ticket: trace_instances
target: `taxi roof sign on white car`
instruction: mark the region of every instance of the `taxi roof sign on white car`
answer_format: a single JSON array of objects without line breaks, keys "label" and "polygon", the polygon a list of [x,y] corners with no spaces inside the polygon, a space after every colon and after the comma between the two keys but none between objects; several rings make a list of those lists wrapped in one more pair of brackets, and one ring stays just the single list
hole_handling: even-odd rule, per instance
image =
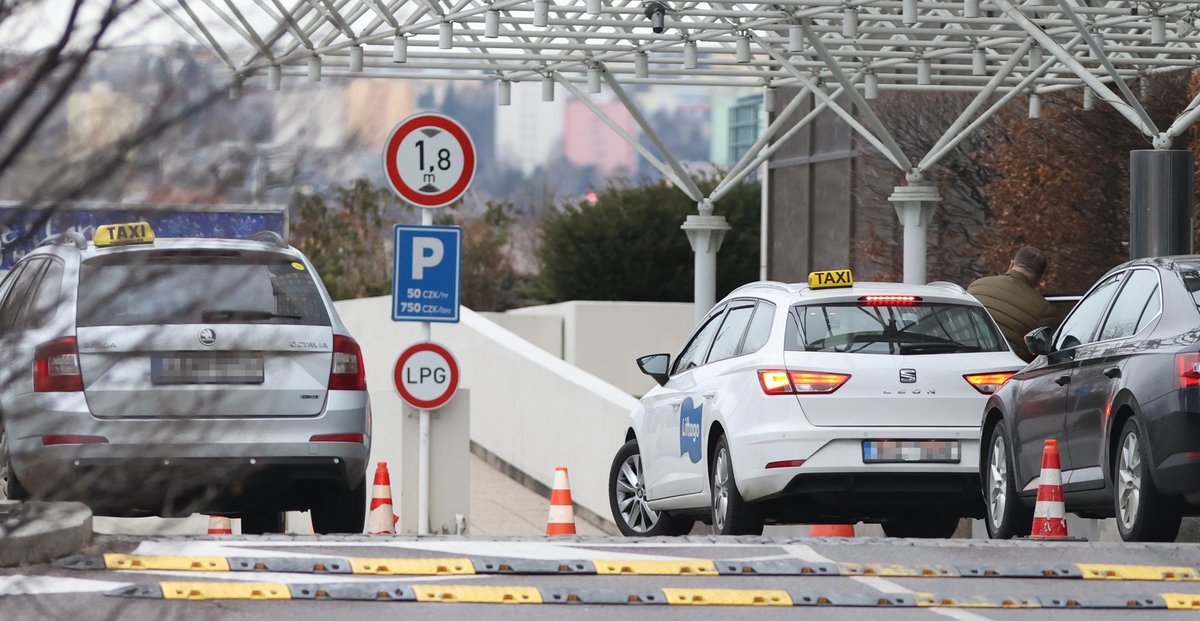
[{"label": "taxi roof sign on white car", "polygon": [[853,286],[854,282],[852,271],[848,269],[840,270],[818,271],[809,273],[808,280],[810,289],[834,288],[849,287]]}]

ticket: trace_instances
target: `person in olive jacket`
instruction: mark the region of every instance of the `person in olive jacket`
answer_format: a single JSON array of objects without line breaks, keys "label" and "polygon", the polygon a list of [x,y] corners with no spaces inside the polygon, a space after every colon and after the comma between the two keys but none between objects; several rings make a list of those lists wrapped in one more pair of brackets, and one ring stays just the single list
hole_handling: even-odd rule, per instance
[{"label": "person in olive jacket", "polygon": [[1061,319],[1051,305],[1036,289],[1047,265],[1047,258],[1038,248],[1026,246],[1019,249],[1010,263],[1008,272],[1002,275],[979,278],[970,284],[967,291],[985,307],[995,320],[1015,353],[1027,362],[1033,359],[1024,342],[1024,335],[1038,327],[1054,327]]}]

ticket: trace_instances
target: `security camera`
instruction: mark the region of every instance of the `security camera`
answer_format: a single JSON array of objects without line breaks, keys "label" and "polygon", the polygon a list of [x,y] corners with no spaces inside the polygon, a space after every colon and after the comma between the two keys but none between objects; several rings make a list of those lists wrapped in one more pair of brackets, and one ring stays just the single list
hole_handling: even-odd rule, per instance
[{"label": "security camera", "polygon": [[663,2],[653,1],[645,5],[644,12],[645,16],[650,19],[653,32],[657,34],[663,32],[665,28],[665,15],[669,8]]}]

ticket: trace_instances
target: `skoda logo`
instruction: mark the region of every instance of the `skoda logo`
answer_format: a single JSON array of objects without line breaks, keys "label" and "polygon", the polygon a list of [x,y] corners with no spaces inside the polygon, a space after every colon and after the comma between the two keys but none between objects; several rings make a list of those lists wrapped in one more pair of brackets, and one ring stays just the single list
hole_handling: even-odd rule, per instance
[{"label": "skoda logo", "polygon": [[899,378],[901,383],[915,383],[917,380],[917,374],[915,369],[899,369]]},{"label": "skoda logo", "polygon": [[210,328],[204,328],[199,335],[199,340],[202,345],[209,346],[213,345],[216,341],[216,335],[214,330]]}]

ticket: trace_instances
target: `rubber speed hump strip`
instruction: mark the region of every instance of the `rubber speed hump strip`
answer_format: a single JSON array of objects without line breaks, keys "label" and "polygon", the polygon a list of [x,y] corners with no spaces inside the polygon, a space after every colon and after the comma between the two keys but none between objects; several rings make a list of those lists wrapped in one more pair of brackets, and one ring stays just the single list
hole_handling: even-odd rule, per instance
[{"label": "rubber speed hump strip", "polygon": [[380,601],[442,603],[634,605],[774,607],[941,608],[1167,609],[1176,610],[1200,610],[1200,594],[1146,593],[1128,595],[1044,596],[987,596],[947,597],[928,593],[898,594],[843,593],[814,591],[705,588],[677,588],[645,589],[456,585],[437,584],[425,585],[395,582],[345,582],[325,584],[304,584],[203,581],[172,581],[126,586],[106,594],[115,597],[174,600],[274,600],[278,599],[352,601]]},{"label": "rubber speed hump strip", "polygon": [[251,572],[425,576],[458,575],[535,575],[670,576],[868,576],[902,578],[997,578],[1199,582],[1200,574],[1194,567],[1099,564],[1023,565],[1003,566],[975,565],[924,565],[849,563],[810,563],[795,559],[759,561],[667,560],[547,560],[483,558],[364,558],[319,556],[310,558],[150,556],[119,554],[106,554],[102,556],[76,556],[57,561],[57,566],[83,570],[175,570],[205,572]]}]

